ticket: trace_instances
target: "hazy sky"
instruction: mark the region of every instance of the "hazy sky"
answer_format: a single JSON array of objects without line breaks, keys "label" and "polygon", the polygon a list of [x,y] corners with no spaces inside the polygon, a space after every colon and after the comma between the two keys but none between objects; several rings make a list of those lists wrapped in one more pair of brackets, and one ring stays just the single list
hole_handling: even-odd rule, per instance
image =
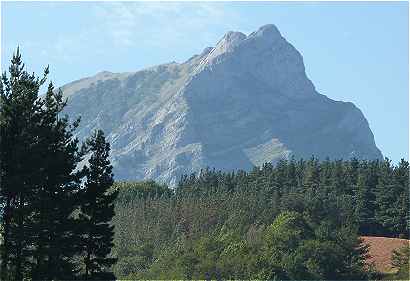
[{"label": "hazy sky", "polygon": [[39,73],[49,63],[51,70],[50,76],[57,86],[105,70],[114,72],[135,71],[148,66],[172,61],[183,62],[194,54],[200,53],[205,47],[214,45],[227,31],[234,30],[248,34],[264,24],[273,23],[278,27],[284,37],[300,51],[304,58],[307,74],[319,92],[333,99],[353,102],[363,111],[375,136],[376,143],[384,155],[396,162],[403,157],[408,159],[409,137],[409,107],[408,2],[341,2],[337,3],[315,2],[225,2],[169,3],[127,2],[119,3],[99,2],[2,2],[1,66],[4,71],[15,47],[19,44],[28,69]]}]

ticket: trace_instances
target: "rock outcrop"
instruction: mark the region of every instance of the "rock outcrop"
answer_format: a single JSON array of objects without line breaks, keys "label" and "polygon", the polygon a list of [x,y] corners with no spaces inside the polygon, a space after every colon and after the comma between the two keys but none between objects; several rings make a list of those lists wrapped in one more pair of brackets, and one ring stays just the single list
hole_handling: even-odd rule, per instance
[{"label": "rock outcrop", "polygon": [[66,111],[72,118],[81,114],[82,120],[77,134],[82,139],[88,136],[93,129],[100,128],[104,130],[112,146],[112,160],[116,179],[129,180],[155,179],[174,185],[182,174],[194,172],[206,166],[224,170],[245,169],[291,156],[308,158],[314,155],[319,158],[344,159],[355,157],[361,159],[378,159],[383,156],[376,145],[367,121],[359,109],[352,103],[332,100],[318,93],[306,75],[302,55],[284,39],[274,25],[266,25],[247,36],[239,32],[229,32],[212,48],[207,48],[199,55],[194,56],[184,63],[171,63],[157,66],[133,73],[118,73],[102,72],[94,76],[67,84],[61,88],[69,100]]}]

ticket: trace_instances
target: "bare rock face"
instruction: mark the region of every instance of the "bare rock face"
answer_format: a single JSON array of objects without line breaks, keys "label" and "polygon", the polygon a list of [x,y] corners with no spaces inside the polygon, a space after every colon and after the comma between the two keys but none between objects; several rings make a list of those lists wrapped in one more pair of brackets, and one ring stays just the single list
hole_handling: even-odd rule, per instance
[{"label": "bare rock face", "polygon": [[78,134],[80,139],[87,137],[96,127],[104,130],[112,146],[112,160],[116,179],[138,180],[153,179],[175,185],[181,174],[195,172],[204,167],[213,167],[226,170],[245,169],[291,156],[308,158],[314,155],[320,158],[338,159],[343,158],[378,159],[383,157],[376,145],[367,121],[359,109],[349,102],[334,101],[318,93],[306,75],[302,55],[284,39],[274,25],[266,25],[247,36],[239,32],[229,32],[212,48],[207,48],[200,54],[181,64],[175,63],[161,65],[133,73],[118,73],[102,72],[92,77],[73,82],[61,88],[69,100],[66,111],[72,118],[81,115],[82,119]]}]

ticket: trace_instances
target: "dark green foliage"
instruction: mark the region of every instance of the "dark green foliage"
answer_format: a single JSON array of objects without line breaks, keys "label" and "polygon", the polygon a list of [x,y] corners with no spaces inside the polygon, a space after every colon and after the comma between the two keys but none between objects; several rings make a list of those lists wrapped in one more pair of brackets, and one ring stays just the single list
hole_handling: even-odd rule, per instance
[{"label": "dark green foliage", "polygon": [[70,216],[75,208],[75,195],[79,188],[81,172],[75,172],[75,168],[81,160],[82,155],[78,148],[78,141],[72,136],[78,122],[70,124],[66,117],[59,116],[65,104],[61,92],[55,93],[51,82],[44,98],[39,99],[38,92],[45,81],[48,69],[42,79],[36,78],[34,74],[30,75],[24,69],[18,50],[12,60],[9,79],[3,74],[1,92],[1,115],[1,190],[3,234],[4,243],[2,249],[2,278],[8,280],[20,280],[24,278],[30,278],[50,280],[55,278],[70,279],[74,277],[75,267],[72,258],[75,253],[74,219]]},{"label": "dark green foliage", "polygon": [[[95,140],[98,145],[91,142],[91,150],[95,155],[91,157],[90,168],[78,169],[86,151],[79,148],[79,142],[74,136],[74,131],[78,127],[79,119],[70,124],[67,116],[60,116],[65,104],[61,91],[56,91],[50,82],[46,95],[39,97],[40,87],[45,83],[49,68],[41,79],[25,71],[18,49],[13,57],[9,71],[10,77],[3,73],[0,88],[0,184],[1,232],[2,242],[0,250],[1,258],[1,280],[71,280],[79,277],[79,262],[83,249],[83,232],[91,230],[84,220],[79,219],[80,202],[98,202],[94,207],[81,209],[87,215],[91,214],[98,236],[93,239],[100,248],[91,253],[98,258],[97,264],[110,267],[114,260],[105,258],[112,248],[113,227],[108,225],[113,215],[115,193],[106,196],[102,195],[112,184],[111,166],[99,174],[98,165],[108,157],[109,146],[104,142],[101,149],[101,132]],[[92,279],[115,279],[112,274],[97,270],[98,275],[93,275]],[[81,181],[87,176],[86,186]],[[101,181],[99,176],[106,180]]]},{"label": "dark green foliage", "polygon": [[354,198],[355,202],[355,216],[359,225],[360,229],[360,233],[365,234],[363,235],[371,234],[374,229],[375,223],[375,205],[374,200],[375,196],[371,191],[368,181],[368,177],[364,172],[359,174],[357,182],[355,186]]},{"label": "dark green foliage", "polygon": [[375,194],[375,219],[381,226],[386,235],[398,237],[399,236],[406,237],[409,233],[409,198],[408,194],[409,182],[409,169],[408,162],[403,160],[400,163],[398,167],[392,167],[390,161],[386,160],[381,165],[379,172],[379,179],[374,192]]},{"label": "dark green foliage", "polygon": [[[320,162],[315,158],[305,161],[281,160],[274,166],[268,163],[249,172],[241,171],[228,173],[207,169],[195,174],[183,176],[175,190],[151,181],[140,183],[113,183],[112,168],[108,159],[110,148],[101,131],[97,131],[82,149],[74,136],[79,120],[70,123],[61,113],[65,105],[61,91],[55,91],[51,83],[45,96],[40,99],[38,94],[48,72],[41,79],[26,73],[18,51],[13,58],[9,77],[3,74],[0,89],[0,166],[1,246],[1,280],[59,280],[76,279],[103,280],[119,278],[142,279],[307,279],[367,279],[372,273],[364,266],[367,250],[358,235],[372,235],[409,237],[409,164],[403,160],[395,167],[388,161],[360,161],[356,159]],[[405,253],[396,253],[393,260],[401,273],[406,264]],[[90,157],[87,165],[83,168],[79,165],[88,151]]]},{"label": "dark green foliage", "polygon": [[113,184],[113,180],[112,167],[108,158],[109,157],[110,145],[105,140],[103,132],[99,130],[87,141],[91,155],[88,161],[89,165],[85,168],[86,180],[84,188],[80,194],[80,211],[79,218],[81,222],[80,228],[81,238],[81,250],[84,267],[84,272],[83,279],[88,280],[103,280],[115,275],[109,272],[109,268],[116,262],[115,258],[109,257],[113,244],[114,226],[110,225],[110,221],[114,215],[114,201],[117,196],[118,192],[114,190],[110,192],[110,189]]},{"label": "dark green foliage", "polygon": [[133,200],[138,199],[154,199],[164,197],[169,197],[173,194],[172,190],[165,185],[161,185],[153,181],[149,181],[145,182],[116,182],[113,187],[116,189],[120,189],[121,191],[117,200],[119,202],[123,203],[127,203]]},{"label": "dark green foliage", "polygon": [[[268,164],[248,172],[225,173],[204,168],[199,175],[183,176],[174,192],[153,182],[116,184],[119,191],[114,220],[116,230],[114,251],[119,260],[113,269],[119,278],[144,279],[327,279],[368,279],[373,273],[365,268],[364,261],[367,256],[367,247],[362,245],[358,235],[383,235],[398,236],[407,226],[401,218],[399,212],[393,213],[393,221],[398,221],[397,228],[386,223],[383,217],[377,217],[376,212],[382,213],[387,206],[378,192],[391,187],[382,181],[382,171],[388,167],[389,171],[404,186],[409,168],[404,160],[398,167],[391,166],[387,161],[329,161],[319,162],[315,159],[296,161],[281,161],[275,166]],[[403,188],[393,196],[399,203],[407,194]],[[403,204],[403,209],[408,211],[408,207]]]},{"label": "dark green foliage", "polygon": [[34,254],[34,263],[31,274],[34,279],[52,280],[56,278],[61,279],[73,279],[76,273],[76,266],[72,257],[78,252],[75,246],[79,244],[75,229],[77,223],[72,215],[77,206],[77,194],[80,188],[81,178],[84,172],[75,170],[78,164],[82,159],[82,154],[78,147],[78,140],[72,136],[79,122],[70,125],[67,117],[60,117],[59,115],[65,105],[63,101],[61,91],[56,93],[51,83],[44,99],[44,105],[41,110],[43,118],[37,125],[36,135],[39,148],[36,152],[38,156],[36,163],[31,165],[41,168],[36,178],[38,178],[36,196],[33,200],[33,209],[34,213],[32,218],[34,234],[33,246],[36,250]]},{"label": "dark green foliage", "polygon": [[33,252],[32,243],[37,240],[34,234],[36,225],[34,220],[36,205],[34,201],[38,194],[41,185],[39,175],[43,166],[37,163],[41,149],[39,131],[39,124],[45,120],[45,100],[38,100],[38,93],[40,88],[45,82],[48,71],[48,67],[45,71],[44,77],[40,79],[25,71],[18,48],[16,53],[13,57],[9,70],[10,78],[4,73],[2,77],[0,101],[1,138],[0,155],[1,162],[0,177],[0,197],[2,208],[2,221],[3,235],[1,276],[3,280],[14,279],[19,280],[25,277],[29,272],[34,260],[29,259]]},{"label": "dark green foliage", "polygon": [[[1,279],[22,279],[25,273],[26,264],[31,262],[25,257],[30,242],[28,237],[29,225],[27,218],[31,216],[30,199],[34,194],[34,186],[28,184],[31,177],[36,174],[38,168],[33,165],[33,155],[30,154],[34,141],[32,133],[35,129],[31,122],[39,120],[38,111],[42,104],[37,101],[39,87],[45,82],[45,78],[41,79],[27,73],[21,60],[21,56],[18,49],[9,68],[10,77],[7,77],[5,72],[2,76],[0,91],[0,121],[1,129],[0,164],[0,194],[2,213],[3,242],[1,256]],[[44,78],[49,70],[46,69]]]},{"label": "dark green foliage", "polygon": [[403,159],[402,159],[398,166],[394,168],[394,180],[397,187],[395,203],[395,211],[393,215],[395,217],[393,231],[395,233],[399,233],[399,236],[404,238],[409,236],[410,228],[410,213],[409,208],[410,204],[409,187],[409,163]]}]

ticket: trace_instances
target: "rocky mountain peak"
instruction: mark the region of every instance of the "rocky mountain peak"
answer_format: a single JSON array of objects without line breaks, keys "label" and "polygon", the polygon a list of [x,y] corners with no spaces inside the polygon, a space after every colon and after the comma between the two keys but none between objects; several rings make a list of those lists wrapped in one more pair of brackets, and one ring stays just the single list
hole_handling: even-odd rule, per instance
[{"label": "rocky mountain peak", "polygon": [[281,36],[280,32],[277,27],[273,24],[268,24],[261,27],[255,32],[251,33],[249,37],[261,37],[271,41],[281,38]]},{"label": "rocky mountain peak", "polygon": [[254,166],[292,156],[309,158],[313,155],[321,159],[329,158],[335,159],[356,157],[360,159],[381,159],[382,155],[376,146],[367,121],[360,110],[351,103],[332,100],[318,93],[306,74],[302,56],[280,33],[274,25],[265,25],[247,36],[240,32],[229,32],[213,47],[206,48],[203,52],[182,63],[165,64],[133,73],[103,73],[71,83],[63,87],[63,91],[68,94],[69,100],[66,112],[74,118],[81,114],[82,121],[76,135],[81,139],[87,137],[93,129],[99,128],[104,130],[112,147],[112,161],[117,179],[143,180],[154,179],[174,185],[182,174],[195,172],[207,166],[225,170],[250,169]]},{"label": "rocky mountain peak", "polygon": [[223,36],[223,37],[217,44],[215,48],[216,50],[221,49],[219,50],[229,51],[236,47],[238,45],[244,40],[248,37],[244,34],[240,32],[237,32],[231,31],[227,33]]},{"label": "rocky mountain peak", "polygon": [[[258,41],[257,43],[261,44],[263,42],[271,44],[278,40],[282,39],[281,35],[279,31],[276,26],[272,24],[268,24],[261,27],[255,32],[252,33],[248,36],[241,32],[234,31],[230,31],[225,34],[222,38],[216,45],[213,51],[213,57],[227,52],[232,52],[235,48],[243,43],[245,44],[251,41]],[[248,40],[248,42],[244,41]]]},{"label": "rocky mountain peak", "polygon": [[294,98],[303,98],[316,93],[313,85],[306,75],[302,56],[286,39],[282,37],[275,25],[270,24],[263,26],[256,31],[247,36],[239,32],[228,32],[207,55],[203,57],[199,65],[194,73],[196,77],[201,74],[208,75],[208,71],[212,71],[213,75],[220,75],[221,77],[232,76],[241,76],[247,79],[256,78],[255,83],[264,84],[269,85],[273,93],[280,96],[286,96]]}]

